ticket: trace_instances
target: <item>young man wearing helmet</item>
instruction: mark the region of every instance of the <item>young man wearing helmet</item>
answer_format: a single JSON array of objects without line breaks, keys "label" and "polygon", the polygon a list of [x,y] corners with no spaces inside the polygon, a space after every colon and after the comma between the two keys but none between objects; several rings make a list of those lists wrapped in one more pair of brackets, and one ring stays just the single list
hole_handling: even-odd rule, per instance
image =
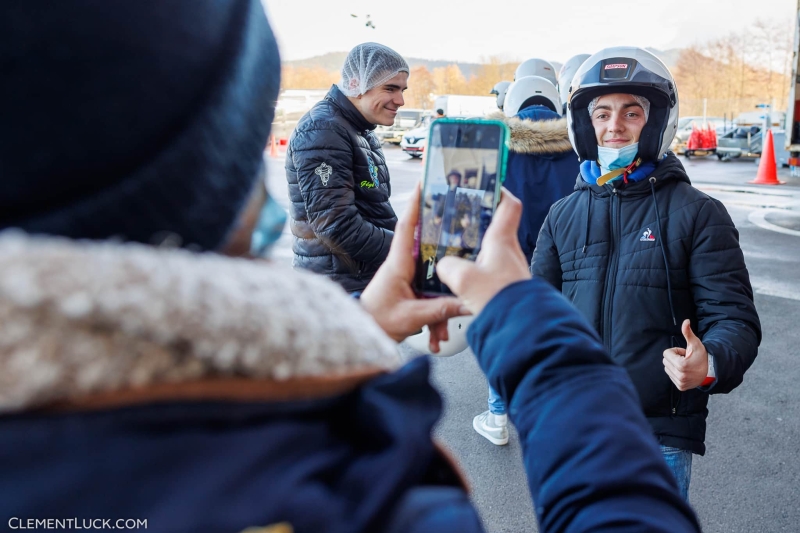
[{"label": "young man wearing helmet", "polygon": [[736,229],[722,203],[693,188],[678,158],[667,150],[675,132],[678,114],[678,97],[672,76],[662,62],[645,50],[625,47],[602,50],[585,61],[573,78],[567,114],[570,138],[582,162],[575,192],[553,205],[540,233],[531,271],[551,282],[580,309],[600,334],[611,356],[627,369],[638,392],[640,401],[684,497],[688,497],[692,454],[704,454],[708,394],[729,392],[739,385],[756,356],[761,337],[760,325]]},{"label": "young man wearing helmet", "polygon": [[[579,172],[579,163],[570,143],[566,120],[560,117],[561,104],[555,86],[547,79],[537,76],[527,76],[518,79],[510,86],[506,95],[503,115],[498,114],[492,117],[502,120],[506,123],[510,131],[505,187],[521,201],[523,206],[522,218],[518,230],[519,243],[529,265],[540,229],[552,204],[571,193],[574,188],[574,176]],[[473,428],[493,444],[500,445],[507,444],[508,440],[506,405],[495,390],[490,387],[489,391],[488,410],[473,418]]]},{"label": "young man wearing helmet", "polygon": [[365,43],[357,46],[349,53],[342,68],[342,81],[331,88],[326,97],[301,118],[290,139],[286,159],[286,173],[291,201],[294,265],[329,277],[351,292],[363,290],[387,255],[397,219],[389,200],[391,190],[389,174],[379,142],[373,131],[377,125],[392,126],[399,108],[404,105],[403,92],[407,87],[409,66],[396,51],[377,43]]}]

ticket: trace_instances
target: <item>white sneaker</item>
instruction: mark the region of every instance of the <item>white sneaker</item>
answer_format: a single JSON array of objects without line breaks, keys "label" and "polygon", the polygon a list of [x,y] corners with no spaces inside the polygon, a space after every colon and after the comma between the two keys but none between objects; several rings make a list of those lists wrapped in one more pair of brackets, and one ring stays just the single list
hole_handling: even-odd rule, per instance
[{"label": "white sneaker", "polygon": [[473,419],[473,429],[495,445],[506,445],[509,439],[507,425],[507,415],[494,415],[490,411],[486,411],[478,415]]}]

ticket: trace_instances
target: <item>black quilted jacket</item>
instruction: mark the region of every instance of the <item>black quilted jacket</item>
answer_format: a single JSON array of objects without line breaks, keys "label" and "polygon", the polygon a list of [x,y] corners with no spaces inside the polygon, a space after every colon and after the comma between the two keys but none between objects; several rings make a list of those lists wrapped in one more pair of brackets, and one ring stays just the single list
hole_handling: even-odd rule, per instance
[{"label": "black quilted jacket", "polygon": [[391,190],[389,175],[379,141],[373,132],[374,128],[334,85],[323,100],[315,105],[299,122],[289,141],[285,167],[291,203],[291,227],[294,238],[294,266],[328,276],[349,291],[358,291],[364,288],[387,256],[397,219],[389,200]]},{"label": "black quilted jacket", "polygon": [[[692,187],[682,165],[672,153],[655,168],[649,179],[627,184],[599,186],[587,184],[580,176],[574,193],[553,205],[540,233],[532,263],[532,273],[545,278],[577,306],[600,334],[612,358],[627,369],[638,392],[647,417],[661,444],[704,454],[708,393],[727,393],[739,385],[756,356],[762,334],[748,275],[735,226],[722,203]],[[714,359],[718,380],[709,390],[695,389],[679,393],[663,369],[663,350],[675,346],[686,346],[679,327],[685,318],[690,318],[693,329]]]}]

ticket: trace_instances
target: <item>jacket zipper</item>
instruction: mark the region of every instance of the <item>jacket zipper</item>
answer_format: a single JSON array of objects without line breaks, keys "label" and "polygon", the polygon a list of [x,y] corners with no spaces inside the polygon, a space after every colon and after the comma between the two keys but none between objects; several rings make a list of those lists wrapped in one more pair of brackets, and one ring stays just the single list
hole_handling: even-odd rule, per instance
[{"label": "jacket zipper", "polygon": [[[681,397],[681,393],[674,384],[670,380],[670,407],[672,415],[676,415],[677,411],[680,401]],[[676,336],[671,336],[671,347],[679,346]],[[677,400],[675,399],[677,394]]]},{"label": "jacket zipper", "polygon": [[[671,392],[670,396],[671,410],[671,415],[676,415],[678,406],[679,406],[681,397],[681,393],[671,382]],[[677,400],[675,399],[676,395],[677,391]]]},{"label": "jacket zipper", "polygon": [[616,188],[612,188],[612,193],[610,207],[611,214],[610,228],[611,232],[610,239],[610,251],[604,290],[603,307],[603,333],[604,343],[608,352],[613,356],[611,349],[611,319],[612,307],[611,302],[615,289],[615,276],[617,269],[619,257],[618,251],[619,247],[616,242],[619,231],[620,216],[619,215],[620,203]]}]

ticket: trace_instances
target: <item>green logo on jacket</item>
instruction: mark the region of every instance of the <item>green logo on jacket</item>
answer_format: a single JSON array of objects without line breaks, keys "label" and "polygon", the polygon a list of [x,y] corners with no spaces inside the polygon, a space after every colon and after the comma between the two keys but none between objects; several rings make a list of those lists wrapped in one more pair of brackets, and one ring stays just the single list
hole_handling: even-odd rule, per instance
[{"label": "green logo on jacket", "polygon": [[[368,163],[368,170],[373,182],[375,186],[379,186],[378,173],[378,168],[374,163],[370,155],[367,155]],[[364,187],[363,182],[362,183],[362,187]]]}]

